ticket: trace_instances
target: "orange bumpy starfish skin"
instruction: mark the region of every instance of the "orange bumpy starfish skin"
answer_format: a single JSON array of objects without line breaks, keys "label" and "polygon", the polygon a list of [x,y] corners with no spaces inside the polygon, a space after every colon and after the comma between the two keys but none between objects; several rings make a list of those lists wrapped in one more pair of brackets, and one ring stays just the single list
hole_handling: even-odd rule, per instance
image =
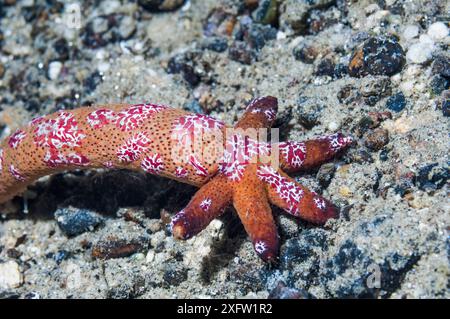
[{"label": "orange bumpy starfish skin", "polygon": [[262,139],[265,129],[270,128],[277,114],[277,99],[272,97],[262,97],[249,103],[243,116],[230,133],[225,124],[208,116],[195,114],[161,105],[149,104],[128,105],[122,104],[80,108],[72,111],[62,111],[32,120],[27,126],[16,131],[0,145],[0,204],[20,193],[30,184],[40,177],[71,169],[104,168],[126,168],[163,176],[200,187],[186,208],[176,214],[173,218],[170,226],[175,238],[188,239],[200,232],[214,219],[221,215],[230,203],[234,206],[259,256],[266,261],[274,261],[278,255],[279,238],[269,204],[279,206],[291,215],[319,224],[338,216],[338,212],[330,202],[291,179],[285,172],[296,172],[309,169],[331,159],[352,142],[350,137],[345,137],[339,133],[304,142],[293,142],[269,143]]}]

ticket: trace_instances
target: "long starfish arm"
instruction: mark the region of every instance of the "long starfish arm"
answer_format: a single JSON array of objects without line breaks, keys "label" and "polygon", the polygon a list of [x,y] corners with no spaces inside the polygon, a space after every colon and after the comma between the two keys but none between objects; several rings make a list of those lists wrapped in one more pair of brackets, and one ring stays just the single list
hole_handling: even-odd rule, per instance
[{"label": "long starfish arm", "polygon": [[339,214],[336,208],[328,201],[322,197],[301,185],[281,171],[277,171],[273,167],[266,165],[259,165],[257,172],[258,178],[265,183],[268,196],[270,203],[274,204],[294,216],[316,224],[322,224],[331,218],[337,218]]},{"label": "long starfish arm", "polygon": [[279,238],[276,225],[274,221],[269,203],[267,199],[266,191],[263,184],[255,177],[256,165],[251,165],[254,167],[249,167],[244,177],[235,187],[233,199],[233,204],[247,233],[252,241],[256,253],[265,261],[276,261],[279,249]]},{"label": "long starfish arm", "polygon": [[334,157],[341,151],[348,147],[354,140],[349,136],[345,136],[339,132],[334,134],[325,136],[315,139],[303,142],[292,141],[282,142],[278,144],[280,165],[281,169],[286,172],[295,172],[303,170],[307,170],[318,166],[330,160]]},{"label": "long starfish arm", "polygon": [[229,182],[225,177],[217,176],[198,190],[187,206],[172,218],[171,225],[173,236],[178,239],[188,239],[197,234],[202,230],[214,219],[221,215],[226,207],[232,202],[232,189]]}]

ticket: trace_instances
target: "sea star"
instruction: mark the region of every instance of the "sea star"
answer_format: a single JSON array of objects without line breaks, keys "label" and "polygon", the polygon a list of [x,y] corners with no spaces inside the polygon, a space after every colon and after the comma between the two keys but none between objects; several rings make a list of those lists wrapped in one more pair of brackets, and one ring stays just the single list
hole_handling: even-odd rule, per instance
[{"label": "sea star", "polygon": [[290,141],[270,143],[264,138],[275,119],[278,106],[276,98],[268,96],[251,100],[242,117],[233,128],[228,128],[224,123],[206,115],[193,114],[177,109],[149,103],[133,105],[121,104],[79,108],[72,111],[62,111],[32,120],[27,126],[16,131],[0,145],[0,203],[10,199],[24,190],[26,186],[43,176],[70,169],[105,168],[126,168],[163,176],[200,187],[198,191],[186,207],[175,215],[169,225],[175,238],[188,239],[197,234],[224,212],[226,207],[233,204],[253,244],[255,251],[264,261],[273,262],[278,258],[279,238],[270,205],[276,205],[292,215],[317,224],[322,224],[330,218],[336,218],[339,212],[330,202],[301,185],[286,174],[311,169],[331,159],[350,144],[352,139],[338,133],[303,142]]}]

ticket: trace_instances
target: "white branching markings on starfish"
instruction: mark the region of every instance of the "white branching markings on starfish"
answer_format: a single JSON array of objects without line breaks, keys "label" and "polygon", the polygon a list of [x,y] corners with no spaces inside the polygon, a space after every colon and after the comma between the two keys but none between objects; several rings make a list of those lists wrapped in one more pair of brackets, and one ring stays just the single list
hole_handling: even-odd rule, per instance
[{"label": "white branching markings on starfish", "polygon": [[266,98],[264,97],[259,97],[254,99],[247,105],[246,110],[248,110],[253,107],[255,107],[253,106]]},{"label": "white branching markings on starfish", "polygon": [[34,140],[37,145],[43,147],[47,147],[59,149],[67,147],[77,147],[81,146],[81,140],[86,137],[83,132],[78,126],[77,122],[74,118],[73,114],[66,112],[60,112],[55,119],[47,119],[43,118],[35,121]]},{"label": "white branching markings on starfish", "polygon": [[325,200],[316,193],[317,192],[312,191],[311,193],[313,196],[313,201],[315,206],[320,210],[324,211],[326,210],[328,205],[327,204]]},{"label": "white branching markings on starfish", "polygon": [[330,148],[331,152],[337,152],[352,142],[352,138],[349,136],[346,137],[339,133],[334,134],[322,137],[321,139],[324,140],[328,141]]},{"label": "white branching markings on starfish", "polygon": [[114,163],[111,161],[107,161],[103,163],[103,166],[107,168],[112,168],[114,167]]},{"label": "white branching markings on starfish", "polygon": [[116,120],[117,116],[117,115],[114,111],[107,109],[98,109],[88,114],[87,118],[87,122],[91,127],[95,129],[99,129],[106,125],[112,123]]},{"label": "white branching markings on starfish", "polygon": [[258,167],[257,174],[258,178],[263,181],[269,185],[274,189],[281,199],[285,201],[288,206],[288,212],[294,215],[299,216],[301,212],[299,210],[299,204],[302,199],[304,195],[304,191],[295,183],[289,180],[281,175],[272,167],[268,165],[262,165]]},{"label": "white branching markings on starfish", "polygon": [[32,127],[43,121],[44,121],[44,116],[40,116],[33,118],[28,124],[29,127]]},{"label": "white branching markings on starfish", "polygon": [[12,148],[15,149],[19,146],[23,139],[25,139],[26,135],[26,131],[25,133],[24,131],[19,129],[15,133],[11,135],[8,141],[8,145]]},{"label": "white branching markings on starfish", "polygon": [[[254,160],[255,164],[258,157],[269,155],[271,148],[269,143],[263,142],[259,142],[255,139],[250,137],[246,134],[236,133],[238,134],[231,134],[227,139],[223,157],[219,165],[219,172],[229,178],[230,180],[237,181],[241,179],[247,166]],[[257,136],[256,131],[251,136]]]},{"label": "white branching markings on starfish", "polygon": [[255,251],[259,254],[263,254],[267,249],[267,244],[263,241],[257,241],[256,243],[255,241],[254,247]]},{"label": "white branching markings on starfish", "polygon": [[145,157],[141,163],[141,166],[144,171],[153,174],[157,174],[164,169],[164,164],[160,154],[152,154],[154,155],[149,155]]},{"label": "white branching markings on starfish", "polygon": [[278,144],[279,149],[287,163],[295,168],[300,168],[302,165],[306,157],[306,147],[305,143],[301,142],[291,142],[282,142]]},{"label": "white branching markings on starfish", "polygon": [[208,171],[197,158],[193,155],[191,155],[189,161],[190,165],[194,168],[196,174],[200,176],[208,176]]},{"label": "white branching markings on starfish", "polygon": [[222,138],[222,128],[225,126],[224,123],[208,116],[196,114],[182,116],[176,119],[172,126],[171,133],[171,138],[173,142],[172,157],[175,163],[192,163],[192,156],[194,156],[197,161],[201,161],[204,163],[212,163],[208,158],[216,159],[210,152],[216,153],[217,149],[204,149],[208,145],[216,145],[220,144],[217,138]]},{"label": "white branching markings on starfish", "polygon": [[50,167],[55,167],[67,165],[85,166],[90,164],[89,159],[85,156],[79,153],[75,152],[71,152],[67,154],[63,154],[55,149],[51,149],[46,152],[44,158],[44,162]]},{"label": "white branching markings on starfish", "polygon": [[117,156],[120,162],[131,162],[135,161],[139,159],[140,155],[148,149],[150,143],[150,139],[142,132],[139,132],[130,137],[117,151]]},{"label": "white branching markings on starfish", "polygon": [[123,131],[129,131],[137,128],[144,123],[144,121],[156,114],[168,108],[162,105],[150,104],[135,104],[137,105],[132,105],[126,109],[120,112],[116,113],[115,118],[115,125]]},{"label": "white branching markings on starfish", "polygon": [[25,180],[25,178],[16,167],[12,164],[10,164],[9,167],[9,171],[11,174],[16,180],[23,181]]},{"label": "white branching markings on starfish", "polygon": [[256,108],[251,111],[252,115],[253,114],[263,113],[267,119],[269,121],[273,121],[275,119],[276,115],[276,113],[274,109],[267,109],[263,111],[263,110],[259,108]]},{"label": "white branching markings on starfish", "polygon": [[203,200],[199,205],[202,210],[206,212],[208,211],[212,203],[212,200],[209,198],[207,198]]},{"label": "white branching markings on starfish", "polygon": [[184,168],[180,166],[178,167],[177,167],[175,172],[175,176],[179,178],[186,178],[188,175],[188,171]]},{"label": "white branching markings on starfish", "polygon": [[[171,221],[169,225],[169,231],[172,232],[174,224],[180,220],[180,219],[186,215],[184,209],[180,211],[173,217],[172,217]],[[184,221],[185,226],[186,225],[186,221]]]}]

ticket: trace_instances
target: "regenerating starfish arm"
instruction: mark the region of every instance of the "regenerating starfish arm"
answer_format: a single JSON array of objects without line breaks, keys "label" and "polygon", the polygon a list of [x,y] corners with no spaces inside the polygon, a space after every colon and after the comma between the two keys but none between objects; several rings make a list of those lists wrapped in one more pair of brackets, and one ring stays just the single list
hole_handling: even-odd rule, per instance
[{"label": "regenerating starfish arm", "polygon": [[[284,142],[273,144],[257,140],[245,133],[247,129],[259,129],[270,128],[276,116],[277,100],[273,97],[261,97],[250,102],[243,115],[234,128],[233,134],[227,134],[228,129],[224,123],[208,116],[190,113],[162,105],[148,103],[132,105],[126,104],[103,105],[59,112],[32,120],[28,125],[17,130],[0,144],[0,203],[7,201],[24,191],[26,187],[40,177],[71,169],[108,168],[126,168],[163,176],[200,187],[186,208],[175,215],[171,223],[174,237],[182,239],[190,238],[198,233],[223,212],[228,205],[234,205],[258,255],[266,261],[274,261],[278,254],[278,236],[269,203],[279,206],[292,215],[317,223],[324,223],[328,218],[337,217],[337,212],[331,203],[300,185],[284,173],[309,169],[331,159],[351,143],[351,139],[338,133],[306,142]],[[276,168],[260,160],[260,156],[267,157],[277,153],[280,162]]]}]

